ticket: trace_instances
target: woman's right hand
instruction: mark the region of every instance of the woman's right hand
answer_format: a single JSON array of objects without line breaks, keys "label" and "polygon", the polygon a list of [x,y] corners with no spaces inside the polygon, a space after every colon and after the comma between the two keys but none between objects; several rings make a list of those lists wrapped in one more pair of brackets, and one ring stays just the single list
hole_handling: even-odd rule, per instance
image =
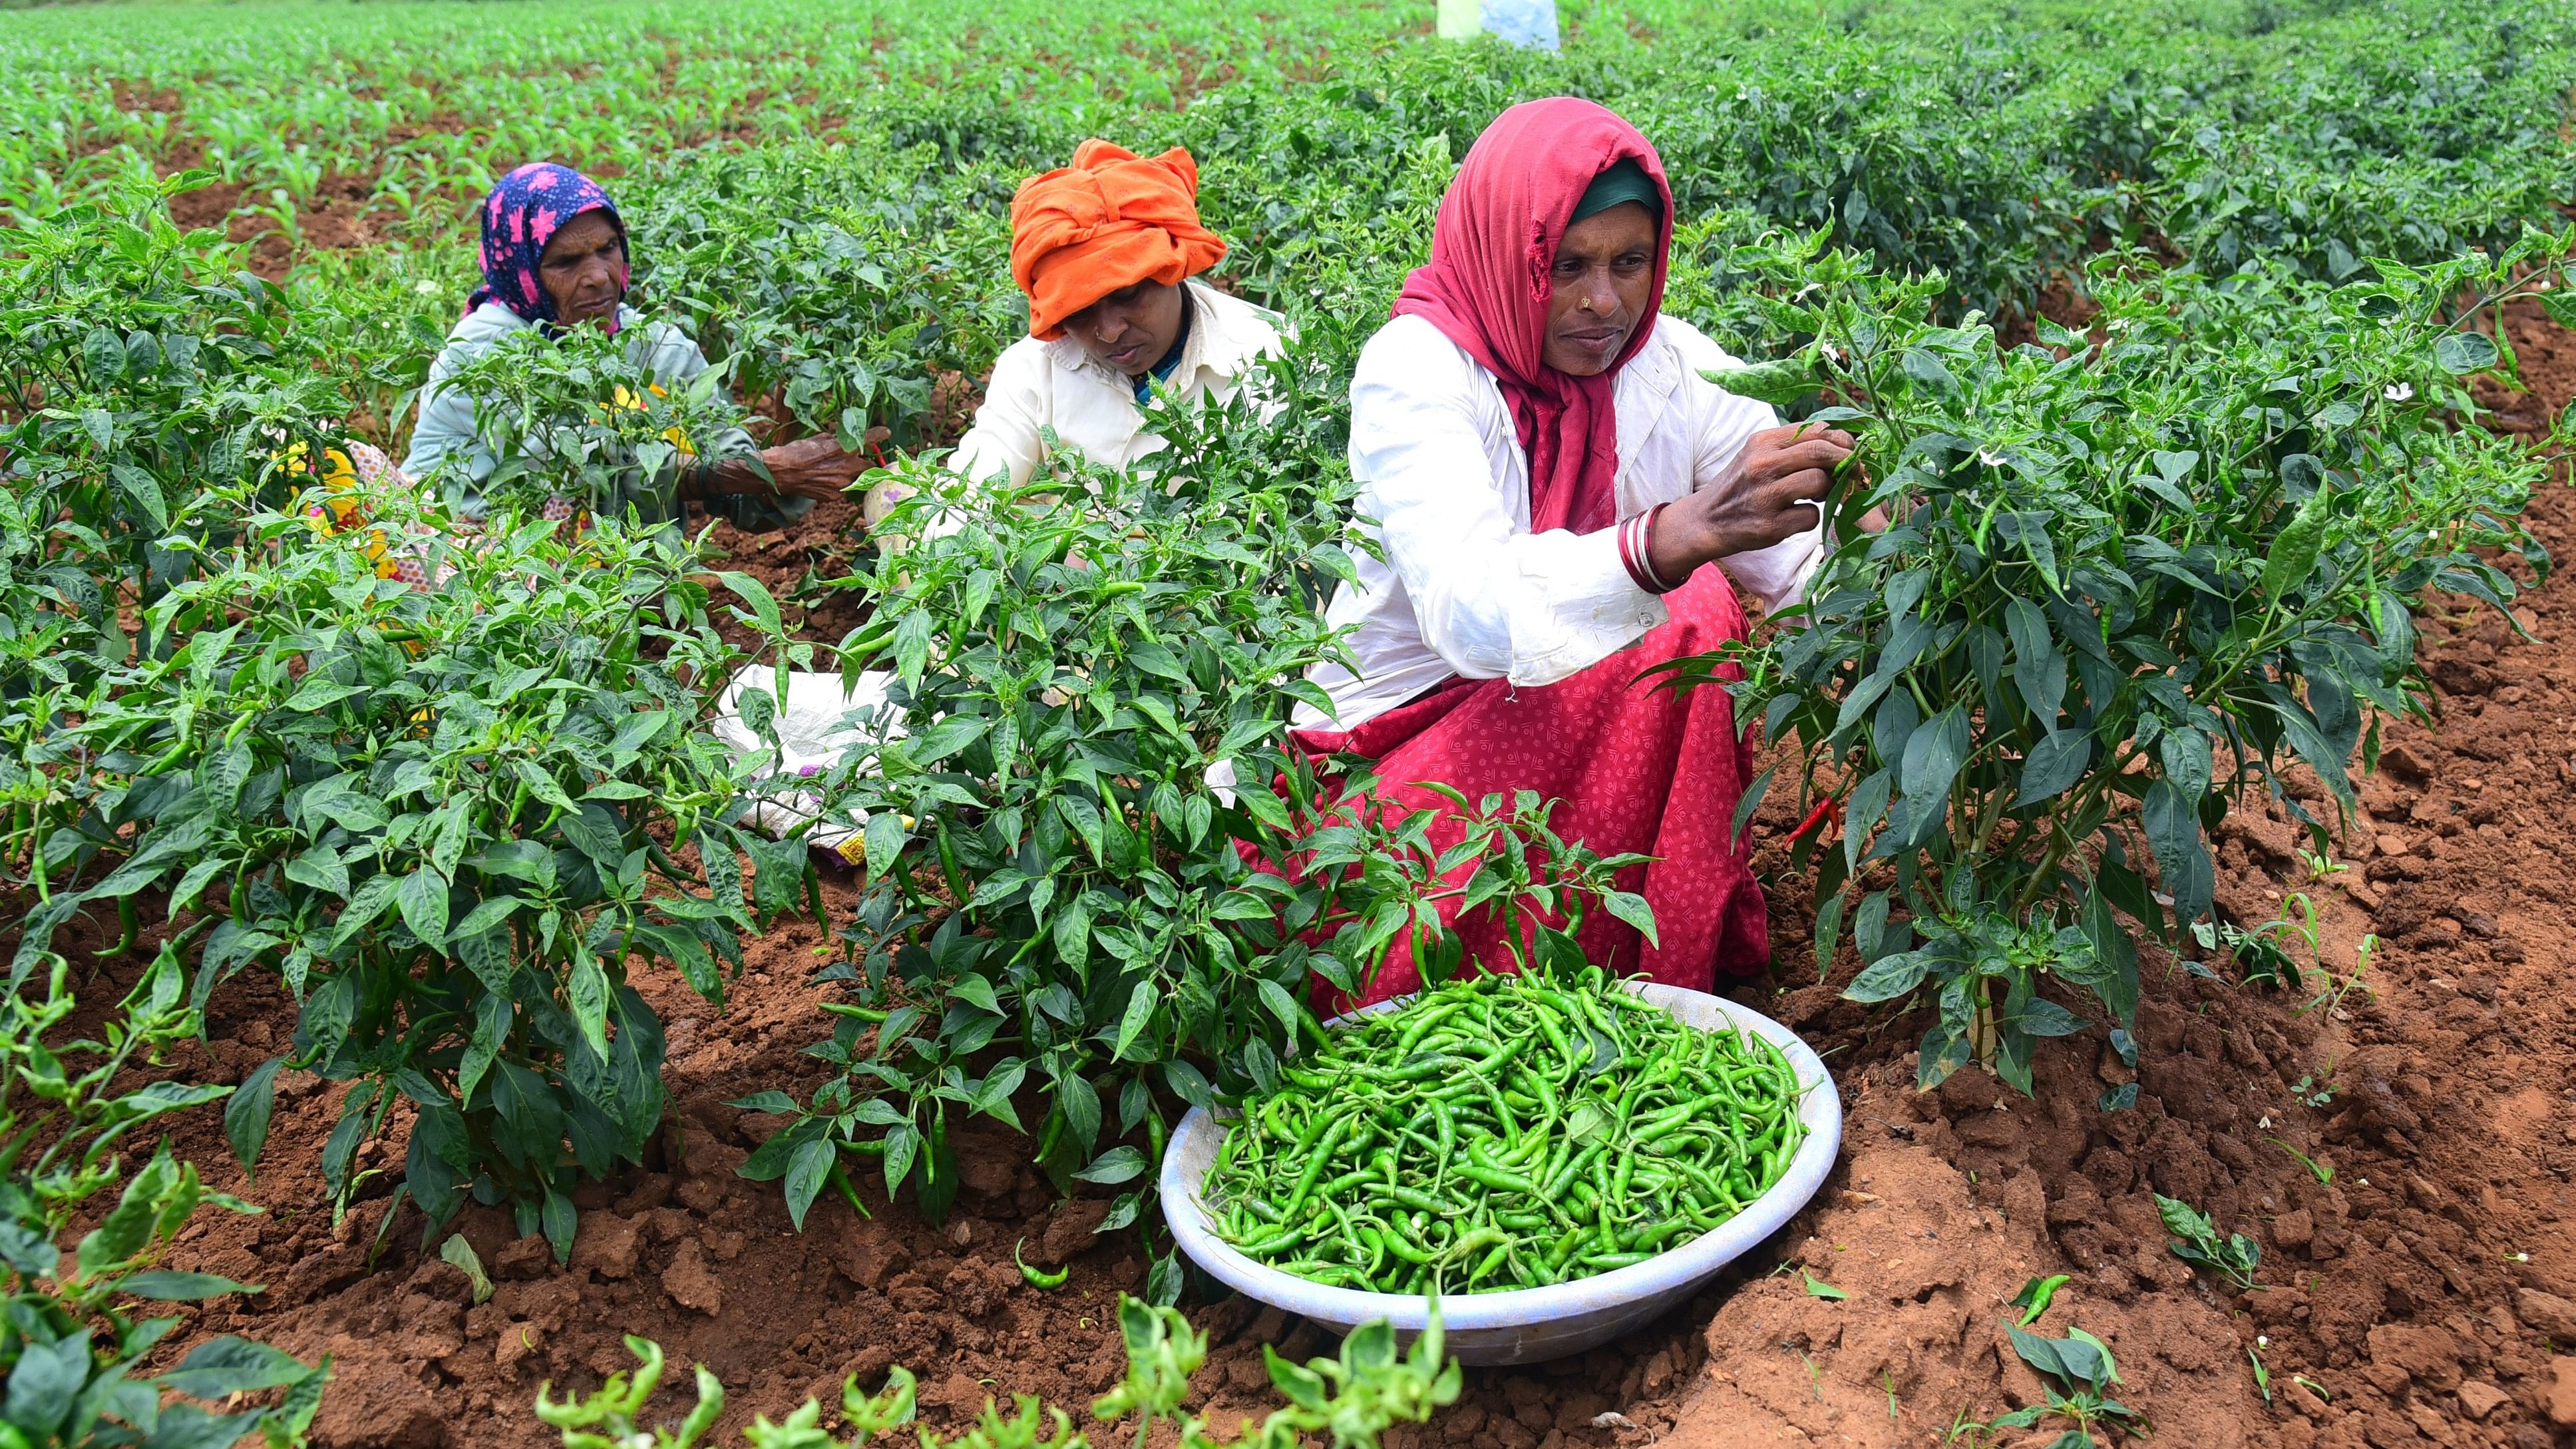
[{"label": "woman's right hand", "polygon": [[778,495],[826,500],[840,496],[869,462],[863,454],[843,450],[833,435],[824,433],[767,449],[759,455],[773,477]]},{"label": "woman's right hand", "polygon": [[1755,433],[1746,443],[1731,483],[1698,490],[1670,504],[1657,516],[1650,544],[1650,561],[1657,578],[1678,582],[1702,565],[1731,555],[1763,549],[1819,527],[1821,503],[1830,491],[1834,472],[1852,455],[1857,439],[1839,429],[1796,424]]}]

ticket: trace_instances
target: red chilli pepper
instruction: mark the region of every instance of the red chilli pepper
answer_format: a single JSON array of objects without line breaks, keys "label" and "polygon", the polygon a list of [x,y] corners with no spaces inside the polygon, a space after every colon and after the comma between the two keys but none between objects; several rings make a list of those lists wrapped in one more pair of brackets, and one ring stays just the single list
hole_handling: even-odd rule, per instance
[{"label": "red chilli pepper", "polygon": [[1841,817],[1840,805],[1835,798],[1828,796],[1821,799],[1797,827],[1788,833],[1786,839],[1794,841],[1829,820],[1838,825]]}]

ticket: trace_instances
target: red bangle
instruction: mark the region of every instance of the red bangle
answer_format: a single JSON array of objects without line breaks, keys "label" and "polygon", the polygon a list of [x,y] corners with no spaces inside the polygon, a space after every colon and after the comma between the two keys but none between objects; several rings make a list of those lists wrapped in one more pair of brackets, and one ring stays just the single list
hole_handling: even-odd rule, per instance
[{"label": "red bangle", "polygon": [[1651,541],[1654,522],[1666,504],[1658,504],[1623,521],[1618,526],[1618,544],[1622,563],[1632,580],[1641,591],[1655,595],[1670,593],[1677,585],[1664,582],[1654,569],[1651,560]]}]

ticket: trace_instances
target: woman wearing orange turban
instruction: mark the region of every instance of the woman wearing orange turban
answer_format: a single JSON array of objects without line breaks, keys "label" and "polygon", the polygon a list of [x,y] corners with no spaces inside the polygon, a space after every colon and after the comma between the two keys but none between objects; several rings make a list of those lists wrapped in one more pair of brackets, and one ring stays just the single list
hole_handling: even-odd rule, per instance
[{"label": "woman wearing orange turban", "polygon": [[1196,207],[1197,167],[1183,148],[1144,158],[1096,138],[1078,146],[1071,165],[1023,181],[1012,202],[1012,276],[1029,298],[1031,335],[1006,350],[996,363],[975,423],[949,465],[972,480],[1025,484],[1046,457],[1046,432],[1094,462],[1124,469],[1161,447],[1162,439],[1146,431],[1140,407],[1159,385],[1185,401],[1224,400],[1258,371],[1258,359],[1279,348],[1282,319],[1191,279],[1223,259],[1227,244],[1201,224]]}]

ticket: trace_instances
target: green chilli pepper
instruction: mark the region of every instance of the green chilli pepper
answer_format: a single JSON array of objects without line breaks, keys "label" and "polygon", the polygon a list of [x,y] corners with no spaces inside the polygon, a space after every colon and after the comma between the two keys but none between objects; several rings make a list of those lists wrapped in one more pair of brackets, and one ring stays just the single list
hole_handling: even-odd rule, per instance
[{"label": "green chilli pepper", "polygon": [[1069,1279],[1070,1265],[1061,1267],[1051,1272],[1040,1269],[1027,1263],[1022,1256],[1026,1238],[1022,1238],[1014,1246],[1014,1259],[1025,1281],[1031,1286],[1041,1290],[1052,1290],[1060,1287]]}]

